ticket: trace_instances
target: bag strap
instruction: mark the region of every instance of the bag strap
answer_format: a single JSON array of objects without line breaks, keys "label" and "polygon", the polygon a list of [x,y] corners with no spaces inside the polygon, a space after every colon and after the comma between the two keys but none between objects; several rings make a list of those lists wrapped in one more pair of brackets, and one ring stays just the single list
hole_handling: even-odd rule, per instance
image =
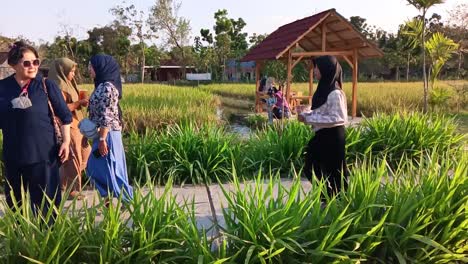
[{"label": "bag strap", "polygon": [[49,98],[49,95],[47,91],[47,88],[45,80],[47,79],[43,78],[42,77],[42,82],[44,91],[46,94],[48,102],[49,110],[51,111],[53,119],[55,116],[55,112]]}]

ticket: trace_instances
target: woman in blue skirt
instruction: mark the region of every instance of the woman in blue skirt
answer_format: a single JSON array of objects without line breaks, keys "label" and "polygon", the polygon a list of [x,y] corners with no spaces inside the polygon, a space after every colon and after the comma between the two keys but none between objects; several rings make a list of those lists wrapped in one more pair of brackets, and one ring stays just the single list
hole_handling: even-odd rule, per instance
[{"label": "woman in blue skirt", "polygon": [[124,149],[122,141],[122,129],[121,112],[119,108],[119,98],[121,98],[122,88],[119,66],[113,57],[106,55],[97,55],[92,57],[88,68],[91,76],[94,80],[95,88],[89,100],[89,119],[95,123],[99,129],[99,139],[93,141],[92,154],[88,161],[87,168],[87,172],[102,197],[106,197],[106,205],[112,197],[118,197],[122,196],[123,201],[127,202],[133,198],[133,190],[129,183],[128,179]]}]

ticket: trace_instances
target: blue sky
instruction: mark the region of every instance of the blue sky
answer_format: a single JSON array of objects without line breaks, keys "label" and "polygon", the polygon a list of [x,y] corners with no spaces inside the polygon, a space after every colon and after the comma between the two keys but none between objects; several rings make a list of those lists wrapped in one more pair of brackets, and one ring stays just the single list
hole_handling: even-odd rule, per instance
[{"label": "blue sky", "polygon": [[[256,33],[270,33],[283,24],[302,18],[327,9],[334,8],[341,14],[348,18],[355,15],[367,18],[368,23],[394,33],[397,26],[407,19],[417,15],[416,9],[406,4],[406,0],[281,0],[183,0],[180,14],[190,20],[192,29],[192,38],[199,34],[200,28],[212,28],[214,22],[213,13],[219,9],[227,9],[230,17],[236,18],[241,17],[246,21],[247,25],[245,29],[249,34]],[[51,41],[61,31],[62,25],[67,25],[73,29],[73,34],[81,38],[87,38],[86,31],[96,26],[103,26],[112,21],[112,16],[108,9],[123,1],[117,0],[78,0],[74,1],[54,0],[2,0],[1,6],[2,22],[0,22],[0,35],[14,37],[21,35],[37,42]],[[456,5],[466,0],[446,0],[445,4],[434,7],[429,12],[437,12],[447,19],[447,11],[452,10]],[[154,4],[155,0],[127,0],[127,3],[133,3],[140,9],[146,11]]]}]

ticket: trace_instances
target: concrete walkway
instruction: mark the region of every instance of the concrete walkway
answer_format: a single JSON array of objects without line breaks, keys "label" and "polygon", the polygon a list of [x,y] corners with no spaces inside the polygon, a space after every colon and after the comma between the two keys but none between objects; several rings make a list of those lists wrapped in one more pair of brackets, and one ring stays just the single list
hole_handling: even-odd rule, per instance
[{"label": "concrete walkway", "polygon": [[[213,225],[212,220],[212,215],[205,186],[200,186],[187,185],[183,186],[173,186],[171,195],[175,197],[178,204],[182,206],[185,200],[191,202],[193,198],[195,204],[195,208],[198,227],[208,229]],[[217,183],[210,186],[211,195],[212,195],[217,217],[220,225],[224,226],[225,223],[222,211],[223,206],[227,206],[227,202],[221,188]],[[98,203],[99,196],[96,190],[87,190],[82,193],[85,197],[86,204],[90,205]],[[311,187],[310,182],[305,179],[301,179],[301,183],[305,192],[309,191]],[[281,184],[288,189],[292,186],[292,179],[282,179]],[[154,189],[155,194],[159,197],[164,193],[165,188],[162,186]],[[229,191],[235,190],[232,184],[223,184],[223,187]],[[76,201],[77,208],[82,208],[84,204],[84,201]],[[241,184],[242,191],[246,185],[254,186],[254,182],[248,182],[245,184]],[[145,195],[150,190],[144,187],[142,190]],[[0,204],[0,215],[1,217],[4,213],[2,206]],[[68,207],[71,205],[72,201],[66,201],[65,206]],[[100,214],[95,221],[99,221],[103,218]],[[267,187],[269,181],[265,180],[264,187]],[[5,196],[1,194],[0,200],[4,200]],[[275,194],[277,189],[275,185]],[[128,216],[128,212],[126,216],[124,213],[124,217]]]}]

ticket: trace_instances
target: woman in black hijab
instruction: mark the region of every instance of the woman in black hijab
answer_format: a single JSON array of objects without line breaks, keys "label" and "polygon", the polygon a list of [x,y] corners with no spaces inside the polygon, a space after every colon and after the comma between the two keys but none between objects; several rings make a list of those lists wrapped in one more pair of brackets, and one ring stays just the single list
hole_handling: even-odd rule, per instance
[{"label": "woman in black hijab", "polygon": [[315,59],[314,62],[315,67],[314,74],[319,81],[318,87],[312,98],[312,111],[299,115],[299,121],[312,125],[315,134],[306,147],[304,173],[309,180],[312,180],[312,169],[319,180],[323,179],[327,181],[327,191],[329,196],[335,195],[344,187],[346,187],[348,173],[345,160],[345,130],[344,126],[347,122],[347,113],[346,98],[342,86],[342,70],[340,65],[334,56],[323,56]]}]

